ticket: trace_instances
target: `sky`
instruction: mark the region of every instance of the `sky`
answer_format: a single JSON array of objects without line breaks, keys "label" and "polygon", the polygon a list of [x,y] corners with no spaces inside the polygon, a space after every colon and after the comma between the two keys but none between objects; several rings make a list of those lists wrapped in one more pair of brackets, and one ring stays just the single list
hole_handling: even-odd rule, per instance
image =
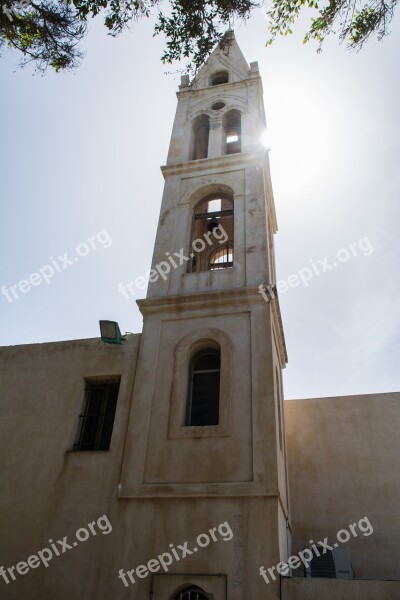
[{"label": "sky", "polygon": [[[267,21],[259,9],[247,24],[235,24],[236,38],[248,62],[258,60],[263,81],[273,186],[279,231],[275,237],[280,302],[289,360],[283,376],[286,399],[400,391],[399,229],[400,205],[399,79],[400,15],[394,18],[391,35],[381,43],[371,42],[359,53],[349,52],[333,38],[318,55],[315,45],[300,43],[309,15],[296,25],[295,34],[266,47]],[[97,337],[99,318],[118,321],[122,332],[140,333],[143,320],[133,297],[126,299],[117,286],[145,275],[150,267],[163,187],[160,165],[165,164],[176,105],[176,97],[180,76],[166,73],[170,68],[162,64],[163,38],[153,38],[153,21],[142,21],[117,39],[109,37],[98,18],[85,41],[86,57],[75,73],[33,76],[33,68],[17,69],[18,55],[8,52],[0,60],[0,163],[2,171],[0,179],[0,287],[8,292],[0,295],[0,345],[12,345]],[[42,282],[20,288],[10,288],[40,272]]]}]

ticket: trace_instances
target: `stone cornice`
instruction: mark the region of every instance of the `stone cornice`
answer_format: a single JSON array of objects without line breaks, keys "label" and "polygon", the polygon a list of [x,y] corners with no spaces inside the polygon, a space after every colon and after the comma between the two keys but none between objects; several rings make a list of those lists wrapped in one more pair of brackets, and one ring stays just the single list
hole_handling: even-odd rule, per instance
[{"label": "stone cornice", "polygon": [[[154,314],[173,312],[178,308],[188,310],[211,309],[214,307],[247,307],[251,304],[256,303],[265,302],[259,292],[259,288],[239,288],[229,290],[206,292],[149,298],[137,301],[138,306],[143,316]],[[270,301],[271,313],[278,339],[278,350],[282,366],[285,366],[288,361],[286,346],[281,315],[278,297],[276,297]]]},{"label": "stone cornice", "polygon": [[176,93],[177,98],[187,95],[203,95],[210,94],[210,91],[214,91],[221,96],[221,92],[226,92],[232,88],[236,88],[247,87],[249,83],[252,84],[255,82],[261,83],[261,75],[252,75],[245,79],[238,81],[221,84],[217,86],[210,86],[198,88],[194,86],[190,86],[182,88],[178,91]]},{"label": "stone cornice", "polygon": [[176,307],[188,309],[200,309],[213,307],[215,304],[221,307],[236,306],[248,306],[250,301],[254,302],[255,298],[259,302],[260,297],[258,288],[238,288],[234,289],[220,291],[202,292],[169,296],[164,296],[152,298],[148,298],[136,301],[142,314],[146,315],[154,313],[167,312],[173,311]]},{"label": "stone cornice", "polygon": [[161,166],[161,168],[164,178],[168,176],[193,173],[203,173],[204,171],[230,169],[239,167],[243,167],[250,164],[265,163],[268,150],[262,150],[254,152],[225,155],[213,158],[202,159],[180,163]]}]

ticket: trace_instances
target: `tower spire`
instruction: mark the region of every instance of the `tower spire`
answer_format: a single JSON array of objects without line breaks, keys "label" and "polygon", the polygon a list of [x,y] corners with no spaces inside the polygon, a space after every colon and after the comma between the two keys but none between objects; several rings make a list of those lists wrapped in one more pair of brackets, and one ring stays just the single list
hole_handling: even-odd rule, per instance
[{"label": "tower spire", "polygon": [[[253,533],[264,544],[269,539],[266,563],[276,564],[283,560],[282,549],[287,548],[286,529],[280,525],[289,517],[285,470],[281,370],[285,364],[283,334],[277,311],[277,298],[267,304],[259,293],[260,282],[275,281],[273,237],[276,230],[274,206],[267,154],[259,136],[265,127],[261,81],[256,62],[249,66],[240,50],[232,30],[227,30],[223,44],[216,47],[190,86],[181,86],[177,94],[178,102],[166,166],[162,167],[165,183],[146,299],[137,302],[144,318],[130,423],[127,435],[133,449],[125,454],[120,496],[140,498],[150,497],[179,499],[179,521],[192,524],[192,499],[211,523],[217,518],[222,501],[227,521],[234,522],[238,512],[244,515],[243,524],[253,514],[261,515]],[[229,583],[235,578],[236,567],[223,549],[216,549],[209,563],[226,573]],[[218,583],[208,580],[202,562],[193,557],[191,572],[199,571],[198,579],[216,598],[223,597],[223,591],[212,587]],[[243,561],[245,581],[251,581],[253,597],[265,596],[263,580],[253,582],[252,571],[255,565]],[[166,580],[157,584],[160,598],[172,597]],[[177,573],[174,585],[176,589],[189,581]],[[252,537],[243,531],[243,548]]]}]

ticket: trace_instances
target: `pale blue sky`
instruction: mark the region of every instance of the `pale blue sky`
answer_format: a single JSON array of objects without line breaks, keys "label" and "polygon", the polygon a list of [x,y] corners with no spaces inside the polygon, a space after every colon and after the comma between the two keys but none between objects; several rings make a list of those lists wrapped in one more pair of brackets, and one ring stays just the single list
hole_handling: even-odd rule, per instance
[{"label": "pale blue sky", "polygon": [[[286,398],[394,391],[400,390],[399,234],[400,160],[398,59],[400,47],[400,17],[393,20],[392,35],[381,44],[371,43],[359,54],[349,53],[334,40],[327,42],[323,54],[316,54],[314,45],[301,45],[301,35],[281,40],[265,49],[266,21],[259,11],[247,25],[235,29],[238,41],[248,62],[258,59],[263,79],[274,192],[279,228],[276,238],[278,280],[325,260],[339,265],[280,295],[289,360],[284,376]],[[165,163],[176,103],[178,77],[167,75],[159,59],[163,48],[162,39],[152,37],[152,22],[143,22],[118,39],[109,38],[98,20],[86,40],[87,56],[75,74],[32,76],[32,69],[14,70],[18,58],[7,53],[0,63],[2,90],[0,102],[1,142],[1,258],[0,285],[9,288],[54,260],[54,274],[49,285],[43,282],[10,302],[0,295],[0,345],[97,337],[99,318],[118,320],[122,331],[141,332],[142,320],[134,299],[126,300],[117,288],[119,282],[129,282],[149,271],[163,185],[159,166]],[[357,244],[347,262],[335,260],[337,253],[366,237],[374,252],[363,252]],[[82,256],[64,269],[60,256],[75,257],[77,244]]]}]

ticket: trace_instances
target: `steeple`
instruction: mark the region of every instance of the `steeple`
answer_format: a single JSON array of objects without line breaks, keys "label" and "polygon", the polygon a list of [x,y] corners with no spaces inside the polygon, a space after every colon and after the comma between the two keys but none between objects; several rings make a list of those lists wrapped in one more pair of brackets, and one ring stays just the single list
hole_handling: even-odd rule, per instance
[{"label": "steeple", "polygon": [[192,83],[193,89],[200,89],[208,87],[215,77],[219,72],[228,72],[230,76],[230,82],[237,82],[246,80],[249,76],[250,68],[238,45],[232,30],[228,30],[218,46],[217,45],[205,64],[201,67]]},{"label": "steeple", "polygon": [[[221,136],[225,132],[223,128],[227,123],[229,111],[236,110],[244,120],[241,137],[241,152],[262,150],[261,135],[266,126],[262,95],[262,85],[257,61],[248,65],[235,39],[232,31],[228,31],[221,42],[214,50],[206,62],[201,68],[191,83],[188,76],[182,76],[178,94],[178,104],[168,157],[167,164],[174,164],[202,158],[213,158],[226,154],[225,141]],[[199,142],[196,133],[199,129],[202,138]]]},{"label": "steeple", "polygon": [[[182,249],[189,260],[171,269],[167,276],[150,278],[148,298],[187,293],[245,288],[275,281],[275,272],[272,237],[276,230],[276,223],[267,152],[262,143],[262,134],[266,126],[262,95],[262,85],[257,62],[248,65],[231,31],[229,31],[221,43],[213,52],[192,83],[184,79],[177,94],[178,102],[166,166],[161,167],[166,181],[152,265],[153,270],[174,252]],[[201,242],[193,249],[193,242],[209,233],[209,221],[213,218],[223,227],[218,230],[224,241],[207,237],[204,252],[200,252]]]},{"label": "steeple", "polygon": [[[251,512],[257,511],[255,529],[265,551],[264,563],[275,564],[285,559],[287,530],[281,524],[288,521],[288,498],[282,400],[281,370],[285,366],[286,356],[277,298],[266,303],[259,293],[259,284],[275,284],[274,243],[276,221],[267,152],[260,141],[265,124],[261,80],[257,63],[247,64],[230,30],[192,82],[183,77],[177,96],[178,101],[166,166],[161,167],[165,183],[146,299],[138,302],[144,321],[122,477],[120,497],[187,499],[188,503],[181,503],[179,519],[190,528],[193,521],[190,499],[215,499],[214,503],[195,505],[213,522],[220,517],[220,506],[224,506],[223,519],[233,523],[236,510],[249,521]],[[207,570],[203,562],[198,562],[198,572],[229,572],[228,585],[232,586],[234,562],[222,549],[213,551],[215,560]],[[248,572],[247,590],[251,588],[254,596],[264,596],[263,584],[254,583]],[[248,535],[251,528],[242,530],[240,535]],[[191,573],[197,563],[192,559]],[[211,577],[208,588],[212,591]]]}]

